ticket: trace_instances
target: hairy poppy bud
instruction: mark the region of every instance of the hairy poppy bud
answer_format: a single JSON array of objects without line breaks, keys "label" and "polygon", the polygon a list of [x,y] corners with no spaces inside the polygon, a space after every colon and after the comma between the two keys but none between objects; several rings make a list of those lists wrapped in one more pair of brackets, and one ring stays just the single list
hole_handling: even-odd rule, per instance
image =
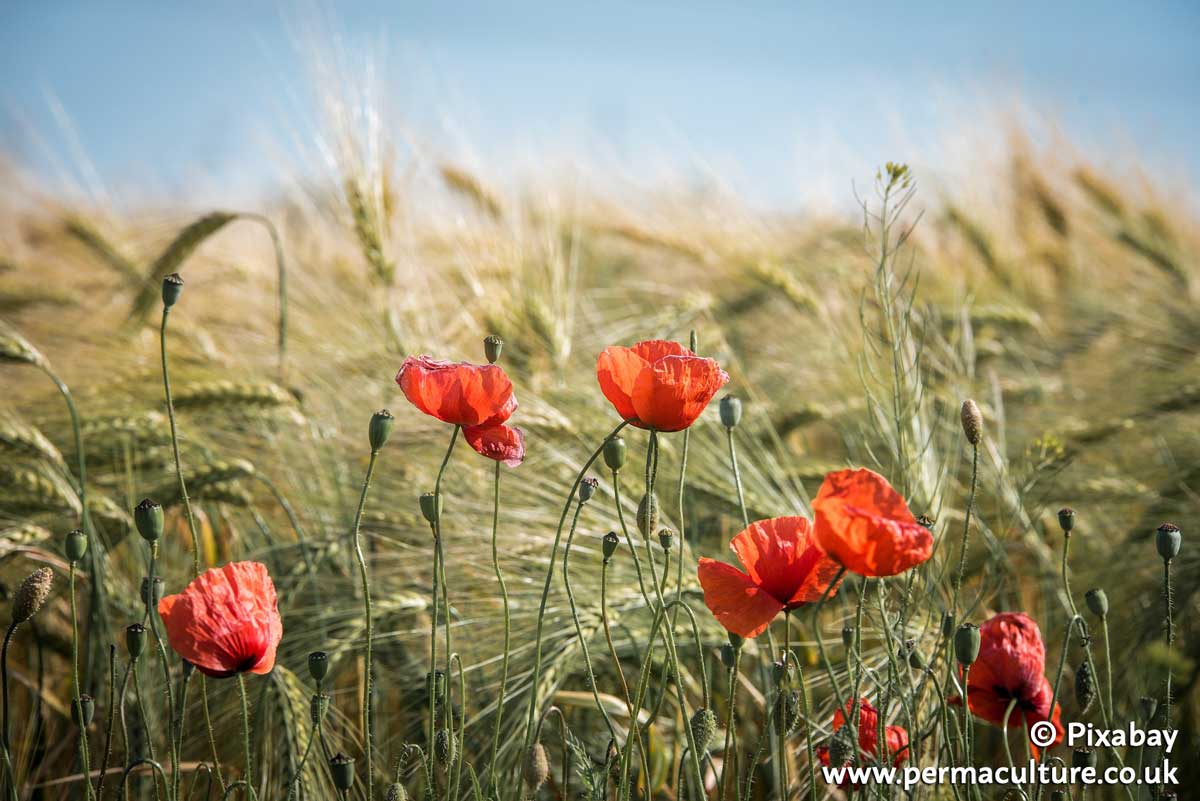
[{"label": "hairy poppy bud", "polygon": [[978,445],[981,439],[983,420],[981,412],[975,401],[967,398],[962,404],[960,414],[962,429],[969,443],[973,445]]},{"label": "hairy poppy bud", "polygon": [[602,549],[603,559],[605,563],[609,562],[619,546],[619,540],[618,536],[615,532],[611,531],[604,535],[602,542]]},{"label": "hairy poppy bud", "polygon": [[730,429],[737,427],[739,425],[742,415],[742,405],[741,401],[738,397],[731,395],[727,395],[720,400],[719,407],[719,414],[722,425]]},{"label": "hairy poppy bud", "polygon": [[658,536],[660,544],[664,551],[670,551],[673,543],[674,533],[671,529],[665,528],[659,530]]},{"label": "hairy poppy bud", "polygon": [[455,738],[448,728],[443,727],[436,732],[434,744],[435,755],[440,764],[449,765],[454,761],[456,753],[456,745]]},{"label": "hairy poppy bud", "polygon": [[144,540],[151,543],[157,541],[163,533],[164,517],[162,506],[147,497],[137,504],[134,510],[134,519],[136,528]]},{"label": "hairy poppy bud", "polygon": [[844,625],[841,631],[841,637],[844,647],[848,649],[852,647],[854,639],[854,629],[848,625]]},{"label": "hairy poppy bud", "polygon": [[604,460],[607,467],[612,471],[619,471],[624,464],[626,459],[626,445],[624,439],[619,436],[614,436],[605,441],[602,451]]},{"label": "hairy poppy bud", "polygon": [[653,494],[649,495],[644,495],[639,503],[636,517],[639,530],[643,536],[648,538],[651,532],[658,528],[658,506],[656,498]]},{"label": "hairy poppy bud", "polygon": [[164,278],[162,284],[162,298],[164,307],[169,309],[176,304],[183,290],[184,283],[182,277],[177,273],[171,273]]},{"label": "hairy poppy bud", "polygon": [[340,752],[329,761],[331,777],[335,788],[341,791],[349,791],[353,785],[355,776],[355,759]]},{"label": "hairy poppy bud", "polygon": [[720,653],[721,660],[726,669],[732,670],[736,662],[737,651],[731,644],[727,643],[721,646]]},{"label": "hairy poppy bud", "polygon": [[380,450],[388,440],[394,428],[395,418],[386,408],[373,414],[370,421],[368,430],[370,447],[373,452]]},{"label": "hairy poppy bud", "polygon": [[72,718],[76,725],[85,728],[90,725],[94,717],[95,707],[94,699],[89,695],[85,694],[78,697],[72,705]]},{"label": "hairy poppy bud", "polygon": [[959,626],[955,633],[954,640],[954,647],[956,659],[960,665],[969,666],[976,661],[981,647],[981,637],[979,627],[974,624],[969,623]]},{"label": "hairy poppy bud", "polygon": [[786,659],[783,659],[772,662],[772,673],[774,682],[777,686],[782,684],[786,678],[788,665]]},{"label": "hairy poppy bud", "polygon": [[88,542],[86,535],[81,531],[77,529],[67,533],[65,540],[64,552],[69,562],[77,562],[83,557],[87,550]]},{"label": "hairy poppy bud", "polygon": [[443,696],[445,689],[445,673],[439,669],[426,674],[426,681],[427,691],[434,695],[434,697],[439,699]]},{"label": "hairy poppy bud", "polygon": [[401,783],[397,782],[389,785],[385,793],[385,801],[408,801],[407,793],[404,787]]},{"label": "hairy poppy bud", "polygon": [[776,699],[775,705],[774,726],[777,733],[781,735],[789,734],[798,722],[800,703],[798,690],[792,689],[780,692]]},{"label": "hairy poppy bud", "polygon": [[1060,526],[1064,533],[1068,534],[1073,530],[1076,516],[1076,511],[1069,507],[1062,507],[1057,514]]},{"label": "hairy poppy bud", "polygon": [[922,670],[926,667],[926,663],[922,655],[919,651],[915,640],[910,639],[905,641],[902,651],[902,656],[906,658],[909,664],[913,669]]},{"label": "hairy poppy bud", "polygon": [[486,359],[490,364],[494,364],[499,360],[504,344],[503,340],[499,335],[491,334],[484,338],[484,351]]},{"label": "hairy poppy bud", "polygon": [[156,607],[163,596],[164,588],[164,584],[161,577],[156,576],[154,577],[143,577],[140,590],[140,596],[144,605]]},{"label": "hairy poppy bud", "polygon": [[852,739],[851,726],[843,726],[833,734],[829,744],[829,757],[831,766],[841,767],[850,763],[855,753],[855,745]]},{"label": "hairy poppy bud", "polygon": [[1077,670],[1075,676],[1075,694],[1080,713],[1086,712],[1095,698],[1095,684],[1094,677],[1088,662],[1084,660]]},{"label": "hairy poppy bud", "polygon": [[134,623],[126,626],[126,646],[131,659],[135,660],[139,658],[144,649],[146,628],[141,623]]},{"label": "hairy poppy bud", "polygon": [[323,651],[314,651],[309,654],[307,661],[309,673],[313,680],[317,683],[321,683],[328,673],[329,665],[329,661],[328,654]]},{"label": "hairy poppy bud", "polygon": [[1102,619],[1108,615],[1109,605],[1106,594],[1102,588],[1094,588],[1087,591],[1085,598],[1086,604],[1093,614]]},{"label": "hairy poppy bud", "polygon": [[440,496],[432,492],[426,492],[421,495],[419,499],[420,508],[423,516],[427,522],[433,524],[437,522],[440,516],[443,506],[443,504]]},{"label": "hairy poppy bud", "polygon": [[1157,699],[1152,697],[1140,697],[1138,704],[1139,712],[1143,720],[1147,722],[1153,720],[1156,714],[1158,705]]},{"label": "hairy poppy bud", "polygon": [[1097,763],[1097,757],[1095,752],[1087,749],[1075,749],[1072,753],[1072,767],[1081,769],[1090,767],[1094,768]]},{"label": "hairy poppy bud", "polygon": [[690,726],[697,754],[705,752],[716,731],[716,719],[714,713],[708,708],[697,709],[690,721]]},{"label": "hairy poppy bud", "polygon": [[1164,523],[1156,530],[1156,549],[1165,562],[1169,562],[1179,555],[1181,547],[1181,531],[1178,526],[1171,523]]},{"label": "hairy poppy bud", "polygon": [[13,596],[12,617],[13,624],[19,624],[28,620],[39,611],[47,599],[53,582],[53,571],[47,567],[42,567],[32,573],[24,579]]},{"label": "hairy poppy bud", "polygon": [[549,778],[550,768],[547,751],[539,741],[531,746],[523,766],[523,777],[531,792],[538,790]]},{"label": "hairy poppy bud", "polygon": [[323,692],[312,695],[310,699],[310,717],[313,727],[319,726],[323,721],[328,711],[331,699],[329,695]]},{"label": "hairy poppy bud", "polygon": [[735,650],[740,650],[744,643],[744,639],[742,636],[730,631],[728,634],[728,640]]},{"label": "hairy poppy bud", "polygon": [[581,503],[587,503],[594,495],[600,482],[594,477],[590,476],[583,479],[580,484],[579,491],[579,498]]}]

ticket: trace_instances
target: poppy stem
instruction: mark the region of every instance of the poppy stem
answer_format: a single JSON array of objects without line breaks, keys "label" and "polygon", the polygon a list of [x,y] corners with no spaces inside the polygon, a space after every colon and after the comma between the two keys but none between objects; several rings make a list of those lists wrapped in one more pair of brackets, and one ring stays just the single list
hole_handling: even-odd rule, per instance
[{"label": "poppy stem", "polygon": [[243,745],[245,765],[244,780],[248,794],[252,799],[257,797],[253,784],[252,760],[250,742],[250,721],[248,700],[243,672],[239,672],[237,676],[242,712]]},{"label": "poppy stem", "polygon": [[743,522],[743,528],[748,528],[750,523],[743,488],[733,432],[733,428],[726,427],[728,447],[733,478],[737,494],[739,506]]},{"label": "poppy stem", "polygon": [[365,615],[365,636],[364,683],[362,703],[362,720],[367,793],[367,799],[373,799],[373,752],[374,730],[372,718],[372,686],[373,682],[372,661],[373,633],[372,605],[370,592],[369,575],[361,544],[361,522],[372,477],[379,453],[379,449],[372,449],[370,455],[353,524],[352,535],[353,544],[359,567]]},{"label": "poppy stem", "polygon": [[96,798],[103,799],[104,780],[108,769],[112,753],[112,744],[116,717],[115,713],[117,680],[116,673],[116,645],[109,644],[109,688],[105,744],[95,794]]},{"label": "poppy stem", "polygon": [[[1168,652],[1174,649],[1173,602],[1173,591],[1171,577],[1171,559],[1164,559],[1164,605],[1166,636]],[[1171,660],[1167,656],[1163,708],[1164,730],[1171,730],[1172,678]]]},{"label": "poppy stem", "polygon": [[496,763],[498,755],[509,665],[511,626],[509,597],[500,564],[498,550],[498,531],[500,499],[501,464],[498,460],[494,467],[494,494],[492,532],[492,561],[502,598],[504,622],[504,640],[501,671],[493,735],[492,748],[489,761],[489,778],[492,794],[498,797],[499,792],[496,771]]},{"label": "poppy stem", "polygon": [[821,630],[820,613],[825,601],[844,576],[847,570],[843,565],[839,570],[814,607],[813,616],[815,637],[822,662],[826,670],[835,693],[835,697],[838,703],[838,708],[842,710],[846,709],[845,699],[835,672],[826,652]]},{"label": "poppy stem", "polygon": [[[609,559],[604,559],[602,563],[600,592],[601,610],[601,622],[609,652],[620,682],[630,721],[627,737],[631,735],[635,740],[642,761],[644,774],[649,775],[648,757],[641,738],[641,727],[631,699],[629,689],[622,665],[612,635],[607,606],[607,580],[609,563]],[[614,487],[616,474],[614,471]]]},{"label": "poppy stem", "polygon": [[[741,648],[735,648],[734,653],[733,663],[728,672],[728,692],[724,744],[722,752],[722,766],[718,785],[720,789],[719,801],[725,801],[728,787],[726,778],[729,773],[737,771],[736,745],[733,741],[736,722],[736,693],[739,673],[741,654]],[[733,761],[734,771],[729,771],[729,765]],[[735,774],[734,783],[736,788],[739,783]]]},{"label": "poppy stem", "polygon": [[168,715],[168,742],[171,752],[173,781],[171,786],[177,786],[179,769],[179,757],[177,744],[173,734],[176,726],[176,720],[172,685],[167,655],[157,624],[158,616],[154,588],[157,551],[157,543],[151,543],[149,561],[149,582],[146,596],[145,615],[148,619],[155,641],[164,677],[164,690],[167,701]]},{"label": "poppy stem", "polygon": [[85,785],[85,798],[91,799],[92,795],[86,721],[84,720],[80,690],[78,661],[79,657],[79,638],[76,595],[75,591],[76,561],[71,561],[69,567],[69,593],[72,628],[72,647],[71,645],[73,707],[76,723],[79,729],[77,745],[78,755]]},{"label": "poppy stem", "polygon": [[[1019,699],[1015,697],[1009,701],[1003,718],[1002,729],[1002,736],[1005,752],[1010,770],[1015,772],[1015,765],[1013,759],[1009,742],[1008,731],[1008,727],[1010,716]],[[1024,792],[1014,781],[1014,785],[1020,794],[1022,798],[1026,797]]]},{"label": "poppy stem", "polygon": [[790,791],[788,773],[788,760],[787,739],[790,720],[788,719],[786,702],[783,697],[788,685],[787,674],[791,649],[790,610],[784,609],[784,645],[782,653],[782,674],[778,684],[780,710],[784,711],[783,719],[777,727],[778,734],[779,780],[779,798],[783,801],[787,801],[790,797]]},{"label": "poppy stem", "polygon": [[5,763],[10,780],[8,784],[10,801],[16,801],[17,778],[14,766],[11,760],[10,747],[9,703],[7,659],[9,646],[18,624],[14,619],[6,631],[0,653],[0,686],[2,686],[3,704],[3,738],[2,743]]},{"label": "poppy stem", "polygon": [[[137,668],[137,660],[133,660],[132,669],[134,691],[139,719],[141,724],[146,746],[150,761],[157,764],[153,739],[149,727],[149,723],[140,683],[140,678]],[[157,778],[154,779],[155,799],[161,799]],[[164,773],[163,778],[163,787],[168,786]],[[128,775],[128,767],[125,775]]]},{"label": "poppy stem", "polygon": [[978,467],[978,445],[974,444],[972,448],[972,467],[969,494],[964,516],[964,523],[957,570],[953,580],[953,595],[951,613],[957,617],[960,594],[964,576],[971,518],[976,494]]}]

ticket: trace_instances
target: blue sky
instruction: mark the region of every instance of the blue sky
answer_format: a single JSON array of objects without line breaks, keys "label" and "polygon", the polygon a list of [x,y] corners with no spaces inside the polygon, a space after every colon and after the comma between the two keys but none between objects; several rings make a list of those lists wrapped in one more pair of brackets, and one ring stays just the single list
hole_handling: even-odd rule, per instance
[{"label": "blue sky", "polygon": [[279,178],[278,150],[293,147],[316,118],[310,80],[313,48],[381,65],[386,112],[402,116],[427,146],[484,163],[536,162],[541,154],[602,155],[637,175],[710,165],[751,197],[784,204],[804,195],[801,184],[830,170],[846,186],[886,159],[936,163],[942,140],[991,125],[1018,100],[1048,117],[1085,148],[1142,163],[1192,185],[1200,171],[1200,150],[1193,145],[1200,116],[1200,8],[1195,2],[1006,2],[853,4],[660,2],[610,3],[364,2],[291,6],[277,2],[2,2],[0,10],[0,145],[49,179],[173,194],[204,180],[233,186],[268,185]]}]

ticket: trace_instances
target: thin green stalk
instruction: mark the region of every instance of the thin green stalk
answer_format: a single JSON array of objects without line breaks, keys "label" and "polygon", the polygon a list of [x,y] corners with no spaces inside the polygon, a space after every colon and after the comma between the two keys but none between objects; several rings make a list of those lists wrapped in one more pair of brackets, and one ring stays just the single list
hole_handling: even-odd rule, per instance
[{"label": "thin green stalk", "polygon": [[971,516],[975,500],[978,470],[978,444],[972,444],[972,468],[969,495],[964,517],[964,523],[957,570],[953,580],[953,587],[954,591],[951,608],[951,614],[957,617],[961,587],[964,577]]},{"label": "thin green stalk", "polygon": [[846,710],[845,698],[835,672],[827,655],[821,630],[820,613],[825,602],[846,573],[846,567],[840,567],[838,572],[828,586],[814,607],[813,616],[814,633],[820,656],[834,690],[839,709]]},{"label": "thin green stalk", "polygon": [[110,644],[109,689],[107,712],[106,733],[104,751],[95,793],[96,798],[102,801],[105,779],[112,755],[112,746],[116,717],[116,689],[117,685],[116,666],[116,646]]},{"label": "thin green stalk", "polygon": [[[1010,770],[1015,770],[1015,766],[1011,752],[1008,734],[1008,730],[1009,718],[1019,699],[1014,697],[1008,704],[1003,718],[1002,727],[1002,735],[1006,757]],[[1017,786],[1016,788],[1024,799],[1026,793]]]},{"label": "thin green stalk", "polygon": [[365,674],[362,707],[363,715],[362,719],[367,792],[367,798],[373,801],[373,752],[374,730],[372,718],[372,685],[373,681],[372,664],[373,630],[372,607],[370,592],[368,568],[363,553],[360,534],[362,517],[371,479],[379,453],[378,449],[372,449],[361,491],[352,529],[352,540],[359,567],[365,615],[366,636],[365,653]]},{"label": "thin green stalk", "polygon": [[[719,801],[725,801],[728,789],[727,777],[731,772],[736,774],[737,768],[736,747],[732,742],[736,721],[736,694],[741,655],[741,649],[737,648],[734,652],[734,661],[729,673],[725,739],[722,754],[722,766],[719,781]],[[734,781],[735,788],[740,784],[735,774]],[[735,770],[730,771],[729,767],[732,761]]]},{"label": "thin green stalk", "polygon": [[[436,693],[437,651],[436,640],[439,605],[439,584],[444,583],[444,557],[441,534],[442,509],[441,492],[442,480],[459,435],[460,426],[455,425],[435,481],[434,498],[435,519],[430,523],[434,541],[434,554],[430,654],[430,673],[429,724],[427,754],[429,775],[433,777],[435,769],[436,707],[437,702]],[[449,608],[447,603],[445,611],[446,619],[446,645],[447,661],[450,656],[450,631]],[[446,695],[449,695],[449,670],[446,674]],[[442,597],[449,599],[445,588],[441,587]],[[449,716],[449,705],[446,709]]]},{"label": "thin green stalk", "polygon": [[509,665],[511,627],[510,604],[505,581],[500,566],[498,544],[498,533],[500,497],[501,463],[497,461],[494,467],[494,492],[492,538],[492,560],[502,599],[504,623],[504,639],[501,672],[493,734],[493,740],[489,763],[489,779],[493,794],[499,794],[495,767],[498,755]]},{"label": "thin green stalk", "polygon": [[747,509],[745,501],[744,493],[736,451],[735,442],[732,428],[727,427],[726,430],[731,466],[744,528],[748,528],[750,523]]},{"label": "thin green stalk", "polygon": [[808,695],[804,681],[802,667],[797,657],[789,651],[788,658],[795,666],[797,673],[797,683],[800,689],[801,701],[801,708],[805,722],[805,732],[806,750],[809,768],[809,784],[811,801],[817,801],[816,766],[815,750],[813,745],[811,713]]},{"label": "thin green stalk", "polygon": [[69,567],[69,591],[72,628],[72,644],[71,649],[73,706],[79,730],[77,744],[78,756],[84,779],[85,797],[91,799],[92,793],[86,724],[83,719],[78,663],[79,643],[78,621],[75,589],[76,561],[71,561]]},{"label": "thin green stalk", "polygon": [[2,742],[4,759],[9,778],[9,801],[16,801],[17,797],[16,791],[17,777],[11,757],[9,701],[7,658],[9,646],[18,623],[14,620],[10,624],[6,632],[0,652],[0,686],[2,686],[3,706],[3,737]]},{"label": "thin green stalk", "polygon": [[635,741],[641,758],[644,775],[649,775],[649,765],[646,750],[641,740],[641,727],[638,719],[638,715],[633,705],[624,671],[612,636],[607,607],[607,579],[609,563],[609,559],[604,559],[602,563],[600,592],[601,608],[601,622],[609,652],[622,689],[622,696],[626,704],[630,722],[627,737],[632,737]]},{"label": "thin green stalk", "polygon": [[173,780],[170,787],[178,787],[179,753],[173,733],[176,726],[176,717],[170,671],[166,651],[157,625],[158,613],[154,605],[154,585],[157,551],[157,542],[150,544],[149,573],[150,585],[146,595],[145,616],[148,619],[155,642],[164,678],[164,690],[167,702],[168,714],[168,742],[171,751]]},{"label": "thin green stalk", "polygon": [[[1174,650],[1173,602],[1173,591],[1171,577],[1171,560],[1167,559],[1164,563],[1164,597],[1166,634],[1168,650]],[[1171,730],[1172,678],[1172,671],[1170,662],[1168,658],[1166,669],[1163,704],[1164,702],[1163,717],[1165,730]]]},{"label": "thin green stalk", "polygon": [[[132,665],[132,672],[136,704],[150,761],[157,764],[153,738],[149,729],[149,723],[140,683],[136,659]],[[161,799],[158,782],[156,778],[154,785],[156,799]],[[164,788],[169,786],[166,779],[165,773],[162,773],[162,783]],[[124,779],[122,785],[124,789]],[[126,773],[128,776],[128,767]]]},{"label": "thin green stalk", "polygon": [[257,798],[253,785],[253,766],[250,743],[250,721],[249,708],[244,673],[239,672],[237,676],[239,692],[241,701],[243,746],[245,764],[244,779],[250,798]]},{"label": "thin green stalk", "polygon": [[[790,797],[790,790],[787,763],[787,721],[786,716],[781,725],[777,725],[779,763],[778,767],[779,781],[779,796],[782,801],[788,801]],[[787,682],[787,671],[789,666],[790,642],[791,632],[789,623],[790,611],[785,610],[784,647],[782,654],[783,674],[779,681],[778,691],[781,697],[786,690]]]}]

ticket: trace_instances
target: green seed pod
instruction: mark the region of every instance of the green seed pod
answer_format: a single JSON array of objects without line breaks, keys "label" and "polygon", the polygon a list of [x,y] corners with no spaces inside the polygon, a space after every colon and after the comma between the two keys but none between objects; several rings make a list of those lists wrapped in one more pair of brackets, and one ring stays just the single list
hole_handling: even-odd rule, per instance
[{"label": "green seed pod", "polygon": [[1165,562],[1169,562],[1179,555],[1181,548],[1181,531],[1179,527],[1171,523],[1164,523],[1156,530],[1156,547],[1160,555]]},{"label": "green seed pod", "polygon": [[184,283],[182,277],[177,273],[171,273],[164,278],[162,284],[162,298],[164,307],[168,309],[174,306],[178,300],[183,290]]},{"label": "green seed pod", "polygon": [[643,537],[647,538],[658,528],[658,504],[655,495],[644,495],[639,503],[636,517],[638,528]]},{"label": "green seed pod", "polygon": [[65,538],[64,553],[69,562],[77,562],[85,555],[88,545],[88,541],[86,535],[81,531],[77,529],[68,533]]},{"label": "green seed pod", "polygon": [[1083,661],[1079,666],[1075,675],[1075,691],[1077,703],[1081,714],[1087,711],[1095,698],[1096,690],[1094,677],[1087,661]]},{"label": "green seed pod", "polygon": [[1059,510],[1057,514],[1060,527],[1065,534],[1070,534],[1075,525],[1076,511],[1069,507],[1064,507]]},{"label": "green seed pod", "polygon": [[848,649],[852,647],[854,640],[854,630],[850,625],[845,625],[841,630],[841,637],[844,647]]},{"label": "green seed pod", "polygon": [[981,411],[975,401],[967,398],[962,404],[960,414],[962,429],[969,443],[973,445],[978,445],[981,439],[983,422]]},{"label": "green seed pod", "polygon": [[440,496],[432,492],[426,492],[420,496],[419,501],[421,512],[426,521],[432,524],[437,522],[443,509],[444,505]]},{"label": "green seed pod", "polygon": [[453,763],[456,753],[456,745],[455,738],[448,728],[443,727],[436,732],[434,746],[435,754],[439,763],[443,765],[449,765]]},{"label": "green seed pod", "polygon": [[604,535],[602,542],[602,549],[603,559],[605,563],[609,562],[619,547],[619,537],[615,532],[611,531]]},{"label": "green seed pod", "polygon": [[582,480],[579,487],[579,498],[581,503],[587,503],[594,495],[599,485],[599,481],[594,477],[589,476]]},{"label": "green seed pod", "polygon": [[314,651],[309,654],[307,659],[308,669],[311,677],[316,683],[320,684],[328,674],[329,666],[329,658],[327,653],[323,651]]},{"label": "green seed pod", "polygon": [[737,650],[730,644],[726,643],[721,646],[720,653],[721,661],[727,670],[732,670],[736,662]]},{"label": "green seed pod", "polygon": [[12,624],[19,624],[28,620],[39,611],[47,599],[52,586],[54,574],[50,568],[43,567],[36,570],[24,579],[13,596],[12,615]]},{"label": "green seed pod", "polygon": [[335,787],[341,791],[347,791],[352,788],[355,777],[355,759],[340,752],[331,758],[329,763],[332,781]]},{"label": "green seed pod", "polygon": [[775,706],[775,712],[773,722],[776,733],[782,735],[787,735],[794,729],[799,719],[800,702],[798,690],[793,689],[780,692],[776,699]]},{"label": "green seed pod", "polygon": [[840,767],[851,763],[855,753],[855,745],[852,739],[851,727],[844,725],[835,732],[829,741],[829,757],[831,766]]},{"label": "green seed pod", "polygon": [[975,624],[968,623],[959,626],[955,633],[954,640],[954,647],[956,659],[961,666],[969,666],[976,661],[981,647],[981,637],[979,629]]},{"label": "green seed pod", "polygon": [[1090,767],[1093,768],[1097,765],[1097,757],[1095,752],[1087,749],[1075,749],[1072,753],[1072,767],[1081,769]]},{"label": "green seed pod", "polygon": [[[152,581],[150,577],[143,577],[140,592],[140,596],[144,605],[152,605],[156,608],[163,595],[164,589],[164,584],[161,577],[155,576]],[[149,597],[153,586],[153,598]]]},{"label": "green seed pod", "polygon": [[407,793],[404,787],[401,783],[396,782],[389,785],[385,793],[385,801],[408,801]]},{"label": "green seed pod", "polygon": [[164,521],[164,515],[162,507],[153,500],[145,498],[134,508],[134,519],[136,528],[144,540],[152,543],[157,541],[163,533]]},{"label": "green seed pod", "polygon": [[742,404],[740,399],[731,395],[727,395],[720,400],[719,407],[719,415],[722,425],[730,429],[735,428],[739,425],[742,415]]},{"label": "green seed pod", "polygon": [[134,660],[138,659],[144,650],[146,630],[145,626],[139,623],[134,623],[127,626],[126,631],[126,645],[130,658]]},{"label": "green seed pod", "polygon": [[626,444],[623,438],[619,436],[614,436],[605,441],[602,451],[604,460],[607,467],[614,472],[619,471],[623,466],[626,460]]},{"label": "green seed pod", "polygon": [[539,742],[530,747],[523,768],[523,777],[531,793],[536,791],[549,779],[550,767],[548,755],[544,746]]},{"label": "green seed pod", "polygon": [[[95,709],[95,702],[91,695],[83,694],[76,701],[72,703],[72,718],[76,725],[86,729],[93,721]],[[82,715],[82,723],[79,716]]]},{"label": "green seed pod", "polygon": [[730,644],[736,650],[741,650],[745,640],[742,636],[730,631],[728,634],[728,640]]},{"label": "green seed pod", "polygon": [[926,663],[918,648],[915,640],[909,639],[903,643],[901,657],[907,660],[909,664],[913,669],[922,670],[926,667]]},{"label": "green seed pod", "polygon": [[697,709],[690,721],[690,726],[697,753],[703,753],[707,751],[708,746],[712,740],[716,730],[716,718],[713,712],[707,708]]},{"label": "green seed pod", "polygon": [[1106,594],[1102,588],[1094,588],[1087,591],[1085,598],[1086,604],[1093,614],[1102,619],[1106,618],[1109,608],[1109,604]]},{"label": "green seed pod", "polygon": [[664,551],[670,552],[673,544],[674,532],[670,529],[664,528],[659,530],[658,537],[660,544]]},{"label": "green seed pod", "polygon": [[1158,706],[1157,699],[1152,697],[1141,697],[1138,702],[1139,712],[1143,721],[1148,722],[1152,721],[1156,714]]},{"label": "green seed pod", "polygon": [[373,453],[379,451],[386,443],[394,429],[395,419],[388,409],[383,409],[372,415],[368,431],[370,447]]},{"label": "green seed pod", "polygon": [[329,709],[331,698],[327,693],[316,693],[310,697],[310,719],[314,727],[320,725],[323,721]]},{"label": "green seed pod", "polygon": [[426,674],[426,681],[427,691],[433,694],[436,699],[441,699],[445,691],[445,671],[437,670]]},{"label": "green seed pod", "polygon": [[948,611],[944,613],[942,620],[942,636],[947,639],[949,639],[953,636],[956,629],[955,622],[955,618],[952,613]]},{"label": "green seed pod", "polygon": [[499,360],[505,343],[501,337],[495,334],[491,334],[484,338],[484,350],[485,356],[489,364],[494,364]]}]

